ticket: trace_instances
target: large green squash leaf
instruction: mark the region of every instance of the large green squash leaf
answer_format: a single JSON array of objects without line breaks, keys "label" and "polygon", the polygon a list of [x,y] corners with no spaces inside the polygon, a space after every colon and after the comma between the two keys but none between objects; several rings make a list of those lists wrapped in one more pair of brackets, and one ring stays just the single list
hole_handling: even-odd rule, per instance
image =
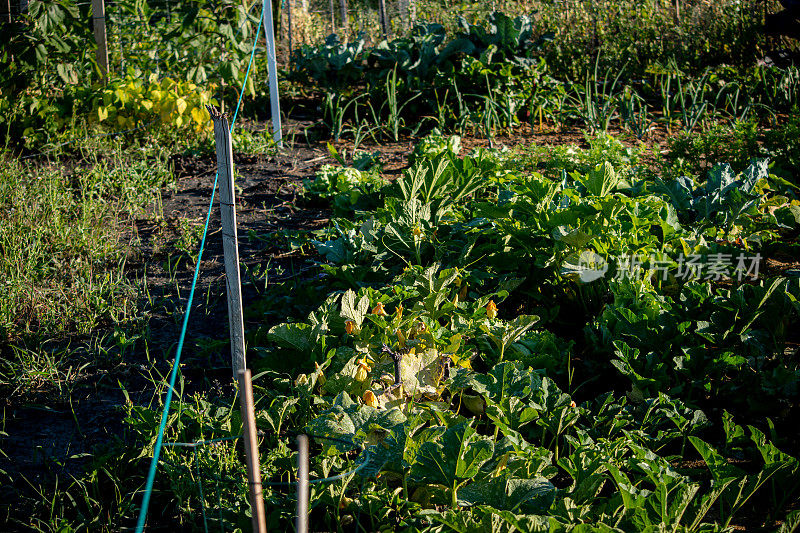
[{"label": "large green squash leaf", "polygon": [[411,468],[410,476],[414,481],[429,484],[442,484],[448,487],[452,487],[462,483],[478,474],[480,467],[492,458],[494,450],[494,443],[490,438],[480,436],[467,422],[462,422],[447,429],[440,439],[424,443],[420,448],[417,457],[417,461]]},{"label": "large green squash leaf", "polygon": [[486,504],[501,510],[520,511],[529,514],[547,511],[554,499],[556,490],[554,485],[544,478],[524,479],[498,477],[472,483],[462,488],[458,493],[459,505],[470,506],[481,504]]},{"label": "large green squash leaf", "polygon": [[325,453],[332,454],[342,453],[352,448],[341,442],[331,441],[326,441],[324,437],[339,439],[352,442],[356,445],[361,442],[369,444],[372,439],[385,433],[405,421],[406,417],[399,409],[380,410],[353,402],[346,393],[338,395],[332,408],[310,422],[306,429],[310,434],[320,436]]}]

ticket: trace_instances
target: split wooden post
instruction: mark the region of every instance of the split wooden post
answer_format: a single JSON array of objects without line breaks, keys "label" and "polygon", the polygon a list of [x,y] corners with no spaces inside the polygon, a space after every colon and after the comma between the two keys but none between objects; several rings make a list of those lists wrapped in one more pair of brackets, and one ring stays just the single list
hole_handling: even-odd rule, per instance
[{"label": "split wooden post", "polygon": [[381,27],[384,39],[388,38],[388,19],[387,17],[385,0],[379,0],[379,14]]},{"label": "split wooden post", "polygon": [[109,66],[107,40],[104,0],[92,0],[92,6],[93,30],[94,36],[97,46],[96,58],[101,70],[103,78],[103,82],[106,83],[108,79]]},{"label": "split wooden post", "polygon": [[213,119],[218,171],[218,179],[220,187],[220,205],[224,256],[226,276],[227,296],[231,348],[233,375],[235,379],[238,375],[238,371],[246,369],[242,302],[235,203],[233,158],[231,134],[227,116],[211,106],[206,107]]},{"label": "split wooden post", "polygon": [[329,0],[329,8],[331,24],[331,32],[332,34],[336,34],[335,14],[334,4],[334,0]]},{"label": "split wooden post", "polygon": [[276,58],[275,37],[273,25],[273,21],[272,4],[270,0],[263,0],[263,13],[265,28],[265,38],[267,46],[268,73],[269,81],[271,111],[273,128],[273,139],[279,148],[282,144],[282,136],[277,73]]},{"label": "split wooden post", "polygon": [[307,435],[299,435],[297,440],[298,444],[298,469],[297,492],[297,505],[296,528],[296,533],[308,533],[308,512],[309,490],[308,476],[309,474],[309,444]]},{"label": "split wooden post", "polygon": [[250,501],[251,505],[253,531],[257,533],[266,533],[266,524],[257,438],[257,429],[254,412],[254,401],[252,387],[252,378],[250,369],[238,371],[240,406],[243,428],[243,437],[248,475]]},{"label": "split wooden post", "polygon": [[7,24],[11,24],[12,22],[12,17],[11,0],[6,0],[3,4],[6,10],[6,20]]}]

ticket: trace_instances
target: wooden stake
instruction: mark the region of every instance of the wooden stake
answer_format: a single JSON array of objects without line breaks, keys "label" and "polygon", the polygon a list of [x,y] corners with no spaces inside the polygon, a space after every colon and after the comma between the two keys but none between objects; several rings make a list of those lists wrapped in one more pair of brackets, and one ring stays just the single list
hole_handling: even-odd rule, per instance
[{"label": "wooden stake", "polygon": [[5,8],[6,6],[6,22],[10,25],[12,21],[11,0],[6,0],[7,1],[3,2]]},{"label": "wooden stake", "polygon": [[388,22],[387,17],[385,0],[379,0],[379,14],[381,27],[384,39],[388,38]]},{"label": "wooden stake", "polygon": [[235,205],[233,160],[231,135],[227,116],[209,105],[208,110],[213,120],[216,146],[216,150],[220,189],[220,205],[227,291],[227,296],[232,362],[234,379],[239,371],[246,369],[243,318],[236,218]]},{"label": "wooden stake", "polygon": [[349,16],[348,11],[347,0],[340,0],[340,8],[342,25],[344,30],[344,38],[346,39],[348,34],[349,22]]},{"label": "wooden stake", "polygon": [[336,34],[335,14],[334,5],[334,0],[329,0],[329,7],[331,23],[331,32],[332,34]]},{"label": "wooden stake", "polygon": [[292,22],[292,0],[287,0],[287,26],[288,48],[288,53],[290,62],[293,49]]},{"label": "wooden stake", "polygon": [[243,437],[248,474],[250,500],[251,506],[253,531],[259,533],[266,533],[265,513],[261,479],[256,425],[254,411],[254,402],[250,369],[238,371],[240,405],[243,427]]},{"label": "wooden stake", "polygon": [[108,81],[109,64],[108,55],[106,27],[104,0],[92,0],[93,26],[94,37],[97,44],[96,60],[100,67],[104,84]]},{"label": "wooden stake", "polygon": [[298,461],[297,504],[296,533],[308,533],[308,511],[309,489],[308,479],[309,469],[309,450],[308,437],[305,435],[298,435]]}]

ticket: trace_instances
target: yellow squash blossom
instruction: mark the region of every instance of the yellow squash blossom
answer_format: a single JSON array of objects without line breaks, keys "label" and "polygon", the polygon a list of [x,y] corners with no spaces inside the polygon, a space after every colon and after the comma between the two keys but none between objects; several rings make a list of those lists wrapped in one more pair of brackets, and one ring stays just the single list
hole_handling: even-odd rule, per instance
[{"label": "yellow squash blossom", "polygon": [[372,311],[373,314],[381,316],[387,316],[387,314],[382,303],[383,302],[378,302]]},{"label": "yellow squash blossom", "polygon": [[362,399],[364,404],[374,408],[378,407],[377,399],[375,395],[371,390],[367,390],[363,395]]},{"label": "yellow squash blossom", "polygon": [[366,358],[362,358],[358,363],[355,378],[358,382],[363,382],[367,379],[368,375],[371,370],[370,366],[367,363]]},{"label": "yellow squash blossom", "polygon": [[397,329],[396,333],[398,340],[398,345],[401,349],[406,347],[406,338],[402,331],[403,330]]},{"label": "yellow squash blossom", "polygon": [[327,381],[323,371],[321,370],[320,366],[316,361],[315,364],[315,370],[318,374],[317,380],[316,383],[319,387],[323,387]]},{"label": "yellow squash blossom", "polygon": [[354,322],[348,319],[345,323],[345,328],[346,332],[348,335],[352,335],[355,331],[356,330],[356,326]]},{"label": "yellow squash blossom", "polygon": [[493,300],[489,300],[489,301],[485,308],[487,313],[487,317],[491,319],[496,318],[497,314],[497,307]]}]

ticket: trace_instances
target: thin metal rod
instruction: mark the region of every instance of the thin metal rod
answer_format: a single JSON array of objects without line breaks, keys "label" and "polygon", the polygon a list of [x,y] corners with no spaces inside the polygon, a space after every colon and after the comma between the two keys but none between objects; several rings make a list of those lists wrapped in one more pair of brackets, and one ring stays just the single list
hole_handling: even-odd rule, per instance
[{"label": "thin metal rod", "polygon": [[309,473],[309,444],[307,435],[299,435],[297,440],[298,444],[298,474],[297,497],[297,506],[296,529],[297,533],[308,533],[308,511],[309,489],[308,475]]},{"label": "thin metal rod", "polygon": [[282,144],[282,136],[277,73],[276,58],[275,37],[273,25],[272,3],[268,0],[264,0],[263,5],[263,13],[265,28],[265,33],[267,48],[268,71],[271,109],[273,129],[273,139],[279,148]]}]

